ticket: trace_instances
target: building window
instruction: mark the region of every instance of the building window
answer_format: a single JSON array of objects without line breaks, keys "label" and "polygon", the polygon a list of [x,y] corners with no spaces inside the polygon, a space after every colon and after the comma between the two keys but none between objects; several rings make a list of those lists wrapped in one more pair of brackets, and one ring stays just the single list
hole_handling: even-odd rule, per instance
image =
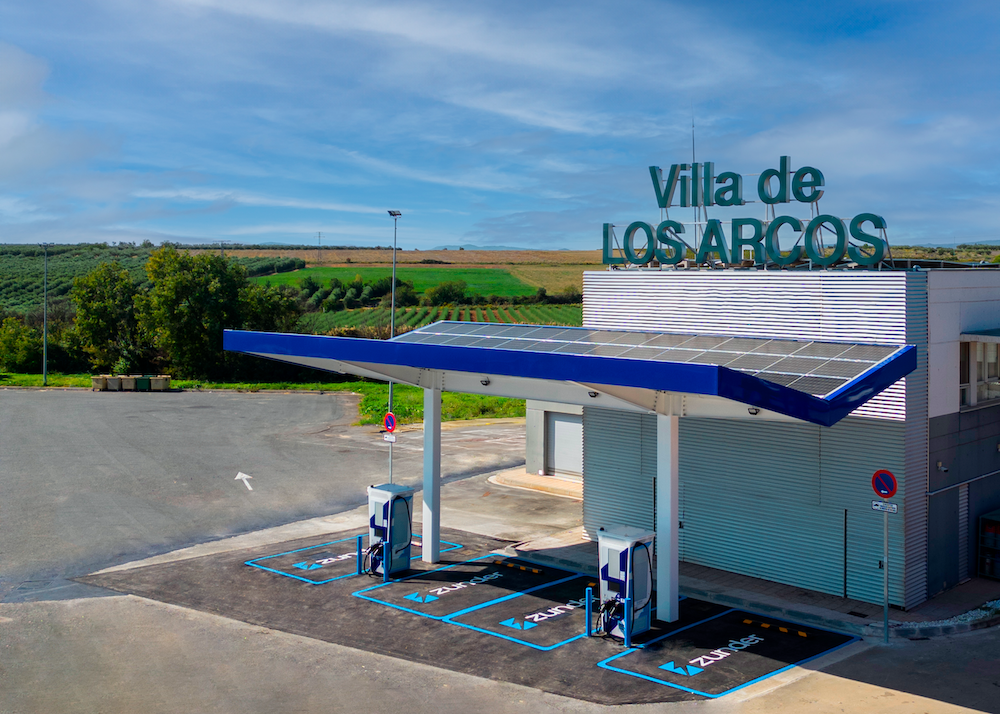
[{"label": "building window", "polygon": [[960,403],[962,407],[973,406],[1000,399],[1000,347],[997,343],[969,342],[961,342],[960,347]]}]

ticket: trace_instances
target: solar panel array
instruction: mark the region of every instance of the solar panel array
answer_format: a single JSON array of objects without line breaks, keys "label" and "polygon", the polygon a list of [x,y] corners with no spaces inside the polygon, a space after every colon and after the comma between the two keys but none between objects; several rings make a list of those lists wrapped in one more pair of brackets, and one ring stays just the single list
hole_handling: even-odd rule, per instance
[{"label": "solar panel array", "polygon": [[438,322],[396,337],[397,342],[581,355],[723,366],[816,396],[827,396],[903,348],[897,345],[877,345],[720,336],[620,331],[494,323]]}]

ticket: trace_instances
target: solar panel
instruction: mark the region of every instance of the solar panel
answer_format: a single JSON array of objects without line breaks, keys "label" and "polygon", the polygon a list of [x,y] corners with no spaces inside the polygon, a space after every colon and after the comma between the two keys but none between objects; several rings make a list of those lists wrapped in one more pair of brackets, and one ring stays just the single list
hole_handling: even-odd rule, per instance
[{"label": "solar panel", "polygon": [[825,396],[860,376],[899,350],[902,346],[790,340],[779,339],[572,328],[556,326],[510,325],[496,323],[438,322],[393,338],[398,342],[493,349],[517,352],[551,352],[574,355],[723,366],[817,396]]}]

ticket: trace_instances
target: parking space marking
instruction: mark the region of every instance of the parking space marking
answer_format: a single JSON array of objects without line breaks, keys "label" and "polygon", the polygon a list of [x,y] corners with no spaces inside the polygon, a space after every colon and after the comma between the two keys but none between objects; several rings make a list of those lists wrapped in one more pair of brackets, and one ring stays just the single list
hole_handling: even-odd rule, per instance
[{"label": "parking space marking", "polygon": [[718,698],[752,685],[853,643],[858,637],[764,617],[734,608],[659,636],[642,645],[617,654],[598,663],[599,667],[708,698]]},{"label": "parking space marking", "polygon": [[[302,570],[303,574],[294,573],[279,569],[276,564],[262,565],[261,562],[290,555],[311,551],[349,541],[355,543],[358,535],[354,535],[333,541],[257,558],[245,561],[246,565],[311,584],[322,585],[356,574],[356,548],[351,548],[348,552],[330,553],[326,558],[315,558],[296,563],[291,563],[287,567]],[[449,546],[441,549],[442,553],[462,548],[461,544],[441,541],[442,546]],[[331,566],[338,570],[349,565],[348,571],[329,577],[323,577],[329,573]],[[410,545],[421,549],[421,538],[415,535]],[[322,579],[311,578],[304,574],[314,571],[324,571],[316,575]],[[419,553],[410,557],[412,561],[421,557]]]},{"label": "parking space marking", "polygon": [[[585,627],[585,592],[587,587],[595,588],[597,582],[589,576],[577,575],[570,578],[552,583],[488,603],[478,608],[446,617],[445,622],[513,642],[542,651],[549,651],[586,636]],[[596,603],[598,599],[595,594],[592,601]]]},{"label": "parking space marking", "polygon": [[[492,562],[498,558],[494,553],[433,570],[420,572],[354,592],[354,596],[383,605],[439,621],[449,617],[454,617],[549,586],[579,577],[579,574],[556,568],[546,568],[536,573],[535,569],[519,570],[509,570]],[[474,592],[481,592],[487,599],[453,610],[437,613],[414,609],[418,605],[431,605],[431,610],[441,610],[449,595],[456,593],[468,594]],[[434,581],[413,583],[417,591],[400,596],[407,604],[378,597],[376,591],[405,584],[420,577]],[[473,573],[468,573],[449,578],[446,571],[469,566],[473,564],[487,566]],[[503,595],[490,592],[498,589],[509,593]],[[541,583],[537,578],[545,578]]]}]

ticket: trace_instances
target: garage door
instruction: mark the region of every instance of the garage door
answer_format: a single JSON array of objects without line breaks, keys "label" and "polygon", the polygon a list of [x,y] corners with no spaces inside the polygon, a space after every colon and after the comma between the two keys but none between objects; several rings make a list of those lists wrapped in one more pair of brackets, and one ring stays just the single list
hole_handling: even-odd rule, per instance
[{"label": "garage door", "polygon": [[582,415],[546,412],[546,431],[545,435],[546,453],[545,468],[547,474],[578,480],[582,478]]}]

